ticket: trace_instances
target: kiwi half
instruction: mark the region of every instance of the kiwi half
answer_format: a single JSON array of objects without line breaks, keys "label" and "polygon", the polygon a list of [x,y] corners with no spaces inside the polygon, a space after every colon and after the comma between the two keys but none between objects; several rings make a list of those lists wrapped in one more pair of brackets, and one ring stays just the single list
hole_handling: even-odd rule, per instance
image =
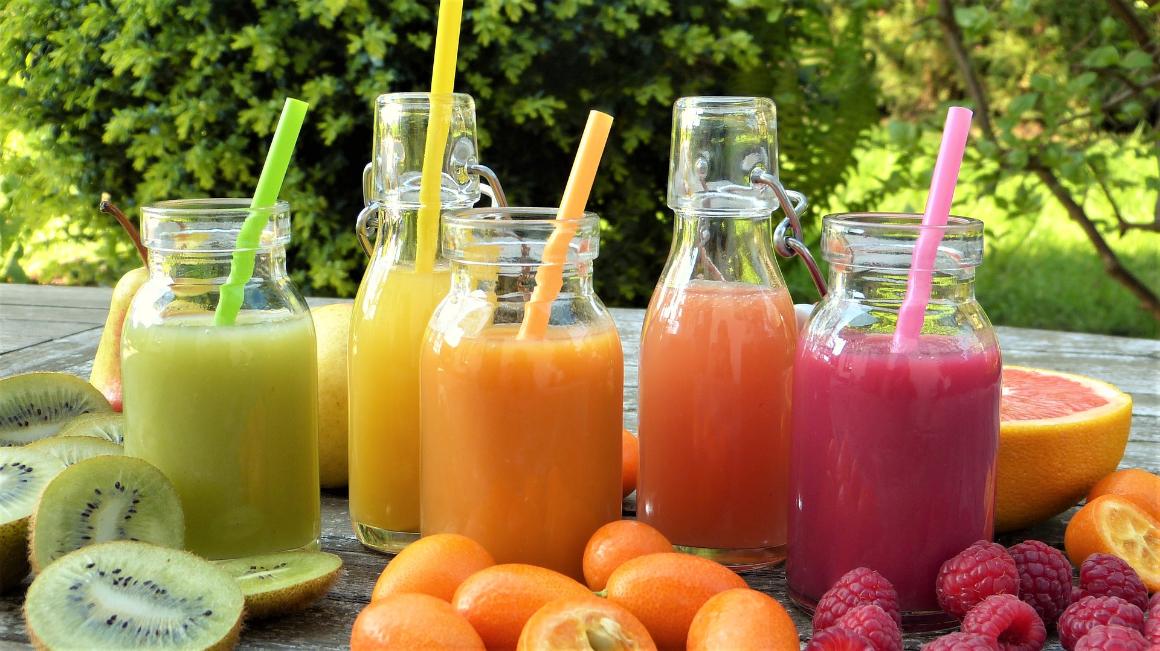
[{"label": "kiwi half", "polygon": [[120,445],[124,444],[125,418],[123,414],[113,412],[111,413],[94,413],[78,416],[67,422],[59,431],[57,436],[64,437],[91,437],[104,439]]},{"label": "kiwi half", "polygon": [[63,436],[59,435],[31,443],[24,448],[47,453],[61,460],[66,466],[70,466],[78,462],[92,457],[110,455],[119,456],[124,454],[122,446],[105,439],[85,436]]},{"label": "kiwi half", "polygon": [[56,559],[84,546],[114,540],[142,541],[180,549],[184,543],[184,517],[179,496],[171,483],[157,468],[140,459],[122,456],[98,456],[78,462],[62,471],[45,488],[34,511],[30,525],[29,556],[33,570],[38,572]]},{"label": "kiwi half", "polygon": [[303,610],[324,596],[336,580],[342,565],[341,558],[333,554],[322,552],[285,552],[241,558],[219,562],[218,566],[237,581],[245,597],[247,615],[257,618]]},{"label": "kiwi half", "polygon": [[66,422],[79,415],[90,413],[108,413],[113,411],[107,399],[94,387],[86,381],[67,373],[29,373],[0,379],[0,446],[17,446],[54,435]]},{"label": "kiwi half", "polygon": [[213,564],[190,553],[139,542],[119,541],[89,546],[66,555],[49,566],[31,583],[24,605],[24,617],[32,642],[41,649],[228,649],[236,644],[243,612],[244,597],[233,579]]},{"label": "kiwi half", "polygon": [[0,448],[0,591],[18,585],[28,573],[27,538],[30,516],[41,492],[51,479],[65,468],[64,462],[46,453],[20,448]]}]

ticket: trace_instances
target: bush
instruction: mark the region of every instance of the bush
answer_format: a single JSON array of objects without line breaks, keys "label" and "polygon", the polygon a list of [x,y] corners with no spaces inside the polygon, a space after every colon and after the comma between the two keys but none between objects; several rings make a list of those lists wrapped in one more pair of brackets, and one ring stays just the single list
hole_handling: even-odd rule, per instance
[{"label": "bush", "polygon": [[[133,213],[141,203],[174,197],[246,195],[252,190],[280,105],[287,94],[305,99],[312,108],[282,195],[293,204],[295,232],[290,264],[303,288],[312,293],[352,295],[365,263],[351,228],[361,204],[360,175],[370,151],[373,99],[382,92],[422,89],[428,84],[435,21],[433,0],[108,0],[101,2],[10,0],[0,12],[0,60],[11,75],[1,89],[0,206],[6,277],[20,278],[20,255],[36,232],[40,246],[90,240],[100,243],[90,259],[62,254],[62,264],[39,271],[43,282],[65,274],[74,282],[108,281],[138,263],[109,220],[94,210],[102,190]],[[697,0],[483,0],[467,4],[456,88],[476,96],[484,160],[498,170],[513,203],[541,205],[557,202],[588,107],[599,107],[617,116],[614,132],[590,206],[606,218],[603,257],[597,268],[600,294],[611,304],[640,304],[648,298],[668,250],[671,222],[664,200],[672,101],[684,94],[745,94],[773,96],[779,105],[783,171],[787,184],[817,198],[830,194],[852,163],[853,148],[879,116],[862,41],[864,9],[833,9],[826,0],[738,0],[710,4]],[[804,276],[795,272],[794,284],[804,291]]]}]

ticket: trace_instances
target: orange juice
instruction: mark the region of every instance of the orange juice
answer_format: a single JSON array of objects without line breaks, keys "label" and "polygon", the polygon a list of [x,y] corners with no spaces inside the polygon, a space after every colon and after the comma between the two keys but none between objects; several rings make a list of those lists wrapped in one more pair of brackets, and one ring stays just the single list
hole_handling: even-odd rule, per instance
[{"label": "orange juice", "polygon": [[620,492],[623,367],[620,340],[608,317],[584,325],[549,328],[544,339],[516,339],[519,323],[489,326],[476,333],[456,329],[456,337],[438,331],[435,321],[422,352],[422,426],[421,519],[423,535],[446,532],[463,534],[480,542],[500,563],[521,562],[552,568],[582,581],[581,560],[586,541],[597,528],[621,516]]},{"label": "orange juice", "polygon": [[373,261],[357,297],[352,318],[349,371],[350,412],[349,447],[349,500],[352,523],[359,538],[366,545],[385,551],[397,551],[417,536],[419,528],[419,365],[421,340],[433,310],[449,289],[449,272],[439,268],[430,273],[418,273],[411,266],[391,265],[380,254]]},{"label": "orange juice", "polygon": [[682,287],[661,286],[649,309],[642,337],[640,376],[640,457],[638,517],[664,533],[675,545],[703,550],[725,563],[742,566],[785,557],[791,386],[796,330],[792,302],[786,288],[695,280]]}]

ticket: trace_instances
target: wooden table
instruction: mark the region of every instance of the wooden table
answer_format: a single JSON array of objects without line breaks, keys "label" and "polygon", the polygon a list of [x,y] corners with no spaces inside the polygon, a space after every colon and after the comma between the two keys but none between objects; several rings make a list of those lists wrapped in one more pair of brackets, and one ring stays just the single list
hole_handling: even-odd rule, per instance
[{"label": "wooden table", "polygon": [[[1122,466],[1160,472],[1160,341],[1010,328],[998,328],[1004,356],[1008,363],[1044,367],[1090,375],[1113,383],[1132,394],[1135,400],[1132,434]],[[87,378],[103,324],[111,293],[109,289],[12,285],[0,285],[0,376],[39,370],[67,371]],[[345,568],[337,585],[325,599],[306,612],[274,620],[247,624],[242,637],[242,648],[294,648],[339,649],[346,646],[352,621],[368,600],[375,579],[388,558],[363,549],[351,532],[344,493],[324,492],[322,499],[322,546],[344,558]],[[636,429],[637,353],[643,310],[632,309],[613,310],[625,348],[625,425]],[[20,614],[22,592],[0,598],[0,646],[17,646],[27,641]],[[1002,537],[1007,545],[1026,538],[1038,538],[1061,548],[1065,523],[1073,511],[1030,530]],[[744,577],[753,586],[789,604],[783,571],[779,568],[744,573]],[[804,636],[810,631],[808,618],[789,608]],[[906,649],[917,649],[929,636],[908,636]],[[631,497],[625,504],[627,513],[635,508]],[[1060,649],[1054,640],[1047,648]],[[334,301],[323,298],[311,304]]]}]

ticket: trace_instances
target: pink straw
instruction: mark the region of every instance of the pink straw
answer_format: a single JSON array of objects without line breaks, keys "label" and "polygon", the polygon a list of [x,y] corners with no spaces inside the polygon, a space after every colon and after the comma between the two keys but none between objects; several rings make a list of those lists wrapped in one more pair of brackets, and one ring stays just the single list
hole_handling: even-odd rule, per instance
[{"label": "pink straw", "polygon": [[906,353],[914,350],[923,324],[926,308],[930,299],[934,266],[944,228],[948,221],[950,208],[971,124],[972,112],[965,108],[955,106],[948,110],[938,156],[934,169],[921,229],[912,258],[906,294],[900,310],[892,347],[895,353]]}]

